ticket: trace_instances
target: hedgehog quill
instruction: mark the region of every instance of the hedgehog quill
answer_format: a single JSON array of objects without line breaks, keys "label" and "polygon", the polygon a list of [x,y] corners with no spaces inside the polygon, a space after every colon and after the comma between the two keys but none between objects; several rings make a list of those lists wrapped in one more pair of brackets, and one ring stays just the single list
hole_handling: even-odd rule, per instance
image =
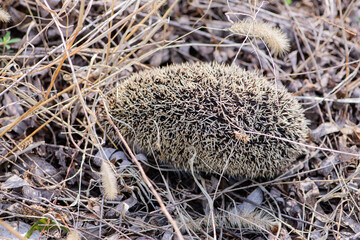
[{"label": "hedgehog quill", "polygon": [[[229,176],[253,178],[263,178],[270,179],[284,172],[300,153],[305,152],[305,147],[296,143],[303,143],[308,131],[302,108],[296,100],[285,88],[278,86],[255,73],[243,70],[239,67],[215,63],[199,63],[187,63],[170,65],[166,67],[143,71],[132,75],[107,95],[107,99],[109,112],[114,119],[121,120],[115,123],[125,138],[162,162],[183,170],[190,170],[190,161],[195,154],[193,162],[194,169],[199,172],[216,173],[224,173]],[[101,120],[108,130],[110,137],[116,141],[117,137],[115,132],[106,120]]]}]

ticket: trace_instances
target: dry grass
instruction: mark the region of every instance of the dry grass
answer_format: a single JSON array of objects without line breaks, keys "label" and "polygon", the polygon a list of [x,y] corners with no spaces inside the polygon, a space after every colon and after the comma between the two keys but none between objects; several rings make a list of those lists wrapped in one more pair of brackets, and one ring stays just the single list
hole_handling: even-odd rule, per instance
[{"label": "dry grass", "polygon": [[[112,236],[121,239],[169,239],[176,234],[187,239],[205,238],[232,239],[356,239],[360,230],[359,154],[360,140],[360,96],[359,1],[295,1],[289,6],[282,1],[273,1],[267,4],[257,1],[63,1],[56,0],[34,1],[5,1],[2,6],[11,16],[10,23],[1,22],[1,39],[9,32],[12,40],[20,37],[21,41],[1,42],[0,91],[0,218],[8,223],[22,223],[35,226],[38,219],[45,219],[46,225],[55,227],[46,229],[40,234],[44,238],[66,239],[66,229],[75,229],[85,239],[102,239]],[[311,132],[307,144],[310,153],[303,157],[285,174],[271,181],[254,181],[222,178],[212,175],[201,175],[196,183],[191,175],[174,171],[157,165],[151,157],[147,159],[142,155],[135,155],[143,164],[137,166],[121,151],[114,152],[113,146],[97,124],[98,108],[105,94],[129,75],[142,69],[180,62],[191,62],[200,60],[233,63],[249,70],[256,70],[283,85],[302,102]],[[210,216],[226,213],[230,204],[253,201],[246,198],[257,186],[261,188],[265,199],[256,205],[279,223],[268,231],[239,228],[232,225],[217,225],[214,220],[202,221]],[[250,17],[279,27],[290,39],[290,52],[281,58],[273,56],[261,40],[232,35],[228,30],[234,22]],[[113,201],[105,200],[101,188],[100,165],[105,159],[112,161],[117,171],[119,194]],[[189,224],[203,222],[198,230]],[[176,232],[178,225],[182,232]]]}]

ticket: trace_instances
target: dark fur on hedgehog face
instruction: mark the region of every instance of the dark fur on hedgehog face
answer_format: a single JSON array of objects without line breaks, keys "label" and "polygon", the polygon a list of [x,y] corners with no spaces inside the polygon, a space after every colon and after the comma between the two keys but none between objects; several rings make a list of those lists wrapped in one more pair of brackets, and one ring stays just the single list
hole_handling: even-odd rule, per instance
[{"label": "dark fur on hedgehog face", "polygon": [[110,114],[128,125],[118,124],[119,129],[124,135],[149,153],[154,153],[156,158],[175,167],[186,170],[190,169],[189,160],[196,154],[193,164],[195,170],[199,171],[224,173],[231,176],[272,178],[284,171],[304,148],[296,143],[303,141],[307,133],[306,121],[300,106],[294,98],[283,88],[275,85],[254,73],[245,71],[238,67],[222,65],[214,63],[197,63],[195,64],[181,64],[155,69],[134,74],[108,96]]}]

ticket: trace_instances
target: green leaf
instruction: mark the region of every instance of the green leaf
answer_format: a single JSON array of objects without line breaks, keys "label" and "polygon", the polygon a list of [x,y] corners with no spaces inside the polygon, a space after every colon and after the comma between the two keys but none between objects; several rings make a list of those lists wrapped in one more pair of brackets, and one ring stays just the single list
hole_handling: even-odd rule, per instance
[{"label": "green leaf", "polygon": [[[28,231],[25,236],[25,238],[30,238],[35,230],[40,231],[40,232],[44,230],[48,231],[48,230],[57,228],[58,225],[57,225],[55,221],[51,220],[50,220],[48,225],[48,218],[42,218],[34,223]],[[60,225],[60,228],[65,231],[68,232],[69,230],[68,228],[62,225]]]},{"label": "green leaf", "polygon": [[292,3],[292,0],[286,0],[286,4],[289,5]]},{"label": "green leaf", "polygon": [[20,38],[13,38],[9,40],[8,43],[15,43],[20,41],[22,39]]},{"label": "green leaf", "polygon": [[10,32],[8,31],[3,38],[3,41],[6,42],[10,39]]},{"label": "green leaf", "polygon": [[30,238],[33,233],[33,232],[37,230],[41,232],[45,227],[46,226],[39,226],[47,223],[47,218],[42,218],[44,219],[41,219],[35,222],[28,231],[25,236],[25,238]]}]

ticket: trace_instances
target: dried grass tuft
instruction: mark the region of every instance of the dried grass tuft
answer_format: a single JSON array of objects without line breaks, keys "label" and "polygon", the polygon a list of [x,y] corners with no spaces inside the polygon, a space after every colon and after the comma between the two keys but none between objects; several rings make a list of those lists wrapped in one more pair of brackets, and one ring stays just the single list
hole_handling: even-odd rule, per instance
[{"label": "dried grass tuft", "polygon": [[66,240],[81,240],[81,237],[78,231],[76,230],[70,230],[68,234],[67,235],[67,236]]},{"label": "dried grass tuft", "polygon": [[108,200],[113,200],[117,197],[118,193],[118,186],[116,177],[109,163],[105,162],[103,162],[101,166],[101,171],[100,169],[101,174],[102,184],[104,190],[105,198]]},{"label": "dried grass tuft", "polygon": [[260,38],[268,45],[269,49],[273,51],[275,55],[283,55],[290,50],[290,45],[289,40],[287,37],[279,28],[271,26],[269,23],[261,21],[255,21],[257,20],[252,21],[247,19],[236,23],[231,26],[230,31],[235,34],[257,38]]},{"label": "dried grass tuft", "polygon": [[223,226],[232,227],[244,228],[252,230],[261,230],[259,231],[269,230],[277,224],[276,220],[273,218],[268,214],[262,210],[256,210],[249,213],[244,214],[244,213],[237,211],[239,210],[235,207],[229,211],[223,219]]},{"label": "dried grass tuft", "polygon": [[0,21],[5,22],[9,22],[11,19],[11,17],[9,13],[5,10],[1,8],[0,9]]},{"label": "dried grass tuft", "polygon": [[[235,206],[227,211],[217,212],[215,218],[216,228],[231,228],[244,229],[264,232],[269,231],[279,224],[271,215],[262,210],[255,210],[249,213],[240,212]],[[184,233],[186,228],[194,232],[199,232],[204,231],[204,227],[209,225],[211,222],[209,215],[207,215],[202,218],[192,219],[189,217],[182,216],[186,225],[181,227],[181,229]],[[178,218],[179,225],[181,225],[181,222]]]}]

